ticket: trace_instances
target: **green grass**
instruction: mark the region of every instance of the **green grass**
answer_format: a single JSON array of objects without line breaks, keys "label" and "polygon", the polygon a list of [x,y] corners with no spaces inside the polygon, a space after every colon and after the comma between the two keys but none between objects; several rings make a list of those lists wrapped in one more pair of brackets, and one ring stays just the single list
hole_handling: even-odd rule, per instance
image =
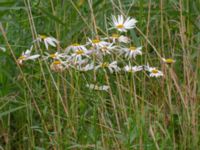
[{"label": "green grass", "polygon": [[[0,51],[0,149],[11,150],[15,149],[19,150],[30,149],[38,150],[55,149],[61,150],[72,149],[99,149],[106,150],[115,149],[156,150],[177,149],[190,150],[199,149],[200,142],[199,121],[200,80],[199,72],[200,64],[199,60],[200,32],[200,1],[196,0],[48,0],[17,0],[0,0],[0,19],[1,23],[0,30],[0,47],[6,47],[6,52]],[[110,92],[91,91],[84,86],[88,83],[95,82],[93,73],[84,73],[73,70],[57,73],[50,70],[49,66],[39,61],[27,62],[22,66],[18,66],[15,62],[22,52],[29,48],[37,34],[52,35],[61,41],[60,46],[64,48],[75,42],[85,43],[88,37],[103,36],[107,35],[107,27],[111,15],[123,14],[134,17],[138,20],[137,29],[131,30],[130,35],[134,44],[143,46],[143,56],[136,59],[137,64],[149,64],[160,68],[164,73],[164,78],[149,78],[143,71],[136,74],[111,74],[99,73],[96,80],[103,84],[109,84],[111,88]],[[175,58],[176,62],[170,66],[162,63],[159,56]],[[35,44],[38,53],[42,53],[45,47]]]}]

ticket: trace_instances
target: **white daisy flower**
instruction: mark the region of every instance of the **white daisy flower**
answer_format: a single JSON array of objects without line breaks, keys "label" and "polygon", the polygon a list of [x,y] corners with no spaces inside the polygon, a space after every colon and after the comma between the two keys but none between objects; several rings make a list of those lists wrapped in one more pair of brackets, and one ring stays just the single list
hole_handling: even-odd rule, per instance
[{"label": "white daisy flower", "polygon": [[153,67],[145,66],[145,70],[146,70],[150,73],[150,77],[158,77],[163,76],[163,75],[162,71],[160,71],[155,67]]},{"label": "white daisy flower", "polygon": [[78,61],[82,60],[84,56],[85,57],[89,58],[89,55],[91,52],[87,50],[81,49],[79,49],[75,51],[71,54],[71,57],[75,62]]},{"label": "white daisy flower", "polygon": [[99,86],[94,84],[86,84],[86,87],[90,88],[89,89],[101,91],[108,91],[108,90],[110,87],[106,85]]},{"label": "white daisy flower", "polygon": [[111,39],[113,43],[119,42],[124,43],[130,43],[130,38],[126,36],[117,34],[111,34],[113,35],[109,38]]},{"label": "white daisy flower", "polygon": [[53,37],[48,37],[44,35],[39,35],[37,39],[35,39],[41,42],[43,41],[47,50],[48,50],[49,45],[54,46],[52,47],[56,47],[56,45],[60,42],[58,40]]},{"label": "white daisy flower", "polygon": [[31,47],[29,51],[29,49],[24,52],[23,51],[21,55],[17,60],[17,61],[20,65],[21,63],[22,65],[23,61],[30,60],[34,60],[38,58],[39,57],[41,56],[39,54],[31,55],[32,49],[34,47]]},{"label": "white daisy flower", "polygon": [[138,55],[142,55],[142,50],[141,52],[142,47],[136,47],[132,46],[128,48],[122,48],[122,52],[126,53],[125,54],[125,57],[132,58],[134,58]]},{"label": "white daisy flower", "polygon": [[164,59],[166,58],[162,58],[163,62],[167,63],[168,64],[172,64],[176,62],[174,59],[170,58]]},{"label": "white daisy flower", "polygon": [[124,71],[129,72],[135,73],[136,72],[143,70],[143,66],[135,66],[127,65],[124,67]]},{"label": "white daisy flower", "polygon": [[48,56],[44,56],[44,59],[52,58],[53,59],[60,60],[62,58],[69,58],[69,56],[63,53],[55,52],[57,53],[50,54],[46,52],[44,53]]},{"label": "white daisy flower", "polygon": [[86,47],[84,46],[86,45],[82,45],[78,43],[75,43],[69,46],[64,50],[66,51],[64,52],[69,53],[71,49],[73,51],[82,50],[87,51]]},{"label": "white daisy flower", "polygon": [[89,40],[88,44],[91,44],[93,47],[98,48],[110,45],[111,44],[105,41],[102,41],[98,39],[93,39],[92,41],[89,37],[88,40]]},{"label": "white daisy flower", "polygon": [[117,65],[117,61],[113,61],[113,62],[109,64],[108,62],[103,62],[96,66],[95,69],[96,70],[100,68],[104,68],[102,69],[109,68],[107,69],[111,72],[109,73],[117,72],[121,70]]},{"label": "white daisy flower", "polygon": [[61,72],[65,70],[65,68],[67,68],[62,61],[58,60],[56,60],[52,62],[50,66],[50,69],[56,72]]},{"label": "white daisy flower", "polygon": [[136,26],[137,20],[133,18],[128,17],[125,21],[124,17],[122,15],[118,15],[117,19],[115,16],[112,16],[112,19],[113,23],[112,23],[115,29],[116,28],[118,31],[123,32],[127,32],[127,30],[134,28]]}]

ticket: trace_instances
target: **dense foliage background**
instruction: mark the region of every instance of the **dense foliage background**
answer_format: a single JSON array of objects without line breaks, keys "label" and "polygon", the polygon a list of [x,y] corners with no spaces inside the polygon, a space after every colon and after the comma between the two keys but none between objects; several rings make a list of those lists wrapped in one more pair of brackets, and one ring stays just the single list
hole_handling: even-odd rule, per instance
[{"label": "dense foliage background", "polygon": [[[33,149],[37,150],[50,149],[155,149],[197,149],[200,144],[199,119],[199,85],[200,23],[200,1],[196,0],[23,0],[0,0],[0,20],[1,24],[0,47],[6,47],[6,52],[0,51],[0,149]],[[134,17],[138,20],[137,29],[130,32],[131,37],[136,45],[142,45],[144,55],[137,59],[137,63],[152,64],[161,68],[165,75],[161,79],[150,78],[141,72],[134,76],[129,74],[109,75],[108,79],[101,75],[97,76],[99,82],[109,82],[112,90],[108,93],[88,90],[84,85],[88,82],[93,82],[92,75],[73,71],[68,71],[61,73],[50,72],[46,65],[35,62],[28,62],[22,66],[17,66],[14,57],[19,57],[21,53],[30,47],[37,34],[51,35],[61,41],[60,46],[63,48],[75,42],[86,42],[88,37],[95,37],[97,29],[98,35],[104,35],[107,31],[111,15],[125,14]],[[171,66],[162,63],[156,53],[155,48],[162,57],[172,58],[177,61]]]}]

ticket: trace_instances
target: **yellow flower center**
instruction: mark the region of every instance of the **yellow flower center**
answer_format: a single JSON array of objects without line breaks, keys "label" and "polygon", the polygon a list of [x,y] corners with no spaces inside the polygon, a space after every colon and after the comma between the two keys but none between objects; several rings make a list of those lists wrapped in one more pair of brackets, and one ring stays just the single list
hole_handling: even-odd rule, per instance
[{"label": "yellow flower center", "polygon": [[101,68],[102,66],[104,68],[109,66],[110,65],[106,62],[105,62],[101,64]]},{"label": "yellow flower center", "polygon": [[154,74],[157,74],[158,72],[158,70],[157,69],[153,69],[151,72]]},{"label": "yellow flower center", "polygon": [[92,43],[96,44],[100,42],[101,41],[97,39],[93,39],[95,40],[92,40]]},{"label": "yellow flower center", "polygon": [[84,52],[83,50],[77,50],[76,53],[77,55],[81,55],[85,53]]},{"label": "yellow flower center", "polygon": [[20,56],[18,59],[18,60],[22,60],[26,58],[25,56]]},{"label": "yellow flower center", "polygon": [[73,43],[75,44],[72,44],[72,46],[79,46],[81,45],[77,43]]},{"label": "yellow flower center", "polygon": [[120,36],[117,34],[112,34],[112,38],[118,38]]},{"label": "yellow flower center", "polygon": [[120,25],[115,26],[120,29],[124,28],[124,25],[122,24],[118,24]]},{"label": "yellow flower center", "polygon": [[50,54],[51,59],[52,58],[55,58],[56,56],[56,54]]},{"label": "yellow flower center", "polygon": [[40,35],[40,38],[43,39],[47,38],[48,37],[44,35]]},{"label": "yellow flower center", "polygon": [[136,47],[132,46],[128,49],[131,51],[135,51],[136,49]]},{"label": "yellow flower center", "polygon": [[166,59],[165,62],[169,64],[176,62],[172,59],[170,58],[168,59]]},{"label": "yellow flower center", "polygon": [[58,65],[62,63],[59,61],[54,61],[53,63],[54,65]]}]

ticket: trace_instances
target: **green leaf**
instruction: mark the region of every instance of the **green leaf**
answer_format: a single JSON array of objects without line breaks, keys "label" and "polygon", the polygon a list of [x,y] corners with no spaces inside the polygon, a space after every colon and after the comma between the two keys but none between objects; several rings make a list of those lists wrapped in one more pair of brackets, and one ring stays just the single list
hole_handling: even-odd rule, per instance
[{"label": "green leaf", "polygon": [[13,109],[11,109],[7,111],[0,113],[0,118],[9,114],[18,110],[22,109],[26,107],[25,105],[21,106],[20,106]]}]

